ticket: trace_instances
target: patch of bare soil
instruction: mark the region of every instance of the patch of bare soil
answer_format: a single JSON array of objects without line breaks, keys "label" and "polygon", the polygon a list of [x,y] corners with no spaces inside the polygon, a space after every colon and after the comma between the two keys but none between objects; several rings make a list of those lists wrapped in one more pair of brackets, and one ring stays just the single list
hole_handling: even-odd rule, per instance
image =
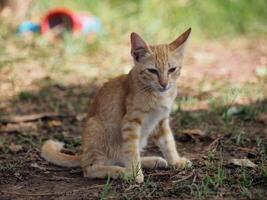
[{"label": "patch of bare soil", "polygon": [[[183,72],[182,78],[184,78],[185,82],[189,80],[195,82],[207,80],[210,81],[217,81],[221,82],[225,81],[229,82],[233,84],[241,84],[247,82],[256,82],[258,79],[256,71],[258,67],[265,66],[267,65],[267,40],[255,40],[250,41],[242,39],[236,39],[233,41],[215,42],[211,42],[207,44],[192,45],[189,50],[185,65]],[[183,83],[183,79],[180,81]]]}]

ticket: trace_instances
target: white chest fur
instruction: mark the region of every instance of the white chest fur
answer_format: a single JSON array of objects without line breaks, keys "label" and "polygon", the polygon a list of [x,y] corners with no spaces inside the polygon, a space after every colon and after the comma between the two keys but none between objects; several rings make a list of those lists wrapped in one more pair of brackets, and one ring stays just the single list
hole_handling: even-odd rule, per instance
[{"label": "white chest fur", "polygon": [[145,118],[141,128],[141,136],[140,147],[140,151],[146,146],[148,137],[149,137],[155,128],[159,123],[161,120],[169,116],[172,104],[172,103],[171,99],[166,99],[165,101],[160,103],[154,111],[148,114]]}]

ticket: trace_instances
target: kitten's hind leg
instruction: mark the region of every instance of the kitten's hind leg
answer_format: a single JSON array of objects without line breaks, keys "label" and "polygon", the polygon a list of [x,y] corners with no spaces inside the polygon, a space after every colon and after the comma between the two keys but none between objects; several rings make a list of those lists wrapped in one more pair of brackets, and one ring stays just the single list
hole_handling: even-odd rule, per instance
[{"label": "kitten's hind leg", "polygon": [[93,165],[91,166],[87,166],[87,167],[83,169],[85,178],[86,177],[93,178],[105,178],[110,177],[113,179],[117,179],[123,176],[125,172],[125,168],[117,166],[113,166],[97,165]]},{"label": "kitten's hind leg", "polygon": [[147,168],[151,169],[156,168],[166,168],[168,166],[167,162],[164,158],[156,156],[150,156],[146,157],[141,157],[141,164],[143,168]]},{"label": "kitten's hind leg", "polygon": [[83,170],[84,176],[90,178],[105,178],[110,177],[116,179],[123,175],[125,171],[125,168],[117,166],[111,164],[107,164],[107,152],[113,149],[108,149],[108,145],[104,145],[107,143],[106,139],[105,129],[101,121],[98,117],[90,117],[87,121],[83,135],[83,149],[81,162]]}]

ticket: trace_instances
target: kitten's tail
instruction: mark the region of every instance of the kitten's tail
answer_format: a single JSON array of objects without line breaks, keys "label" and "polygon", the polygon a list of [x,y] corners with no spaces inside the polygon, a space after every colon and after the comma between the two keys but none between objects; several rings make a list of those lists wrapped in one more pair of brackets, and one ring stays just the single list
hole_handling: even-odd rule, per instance
[{"label": "kitten's tail", "polygon": [[64,145],[64,143],[56,141],[51,140],[47,140],[43,145],[41,151],[41,156],[46,160],[56,165],[66,167],[76,167],[81,166],[80,156],[76,155],[71,155],[63,153],[61,151]]}]

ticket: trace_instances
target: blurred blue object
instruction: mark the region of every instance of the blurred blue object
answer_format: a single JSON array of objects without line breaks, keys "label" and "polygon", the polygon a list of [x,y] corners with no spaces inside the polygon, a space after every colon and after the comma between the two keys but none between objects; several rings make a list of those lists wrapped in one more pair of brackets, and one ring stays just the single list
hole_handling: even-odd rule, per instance
[{"label": "blurred blue object", "polygon": [[85,16],[84,15],[82,22],[83,26],[82,27],[82,32],[85,34],[96,33],[100,33],[101,31],[102,26],[101,23],[100,19],[94,16],[89,16],[91,17]]},{"label": "blurred blue object", "polygon": [[31,32],[35,33],[40,32],[40,26],[39,24],[28,21],[26,21],[22,23],[19,27],[18,32],[21,34],[29,33]]}]

